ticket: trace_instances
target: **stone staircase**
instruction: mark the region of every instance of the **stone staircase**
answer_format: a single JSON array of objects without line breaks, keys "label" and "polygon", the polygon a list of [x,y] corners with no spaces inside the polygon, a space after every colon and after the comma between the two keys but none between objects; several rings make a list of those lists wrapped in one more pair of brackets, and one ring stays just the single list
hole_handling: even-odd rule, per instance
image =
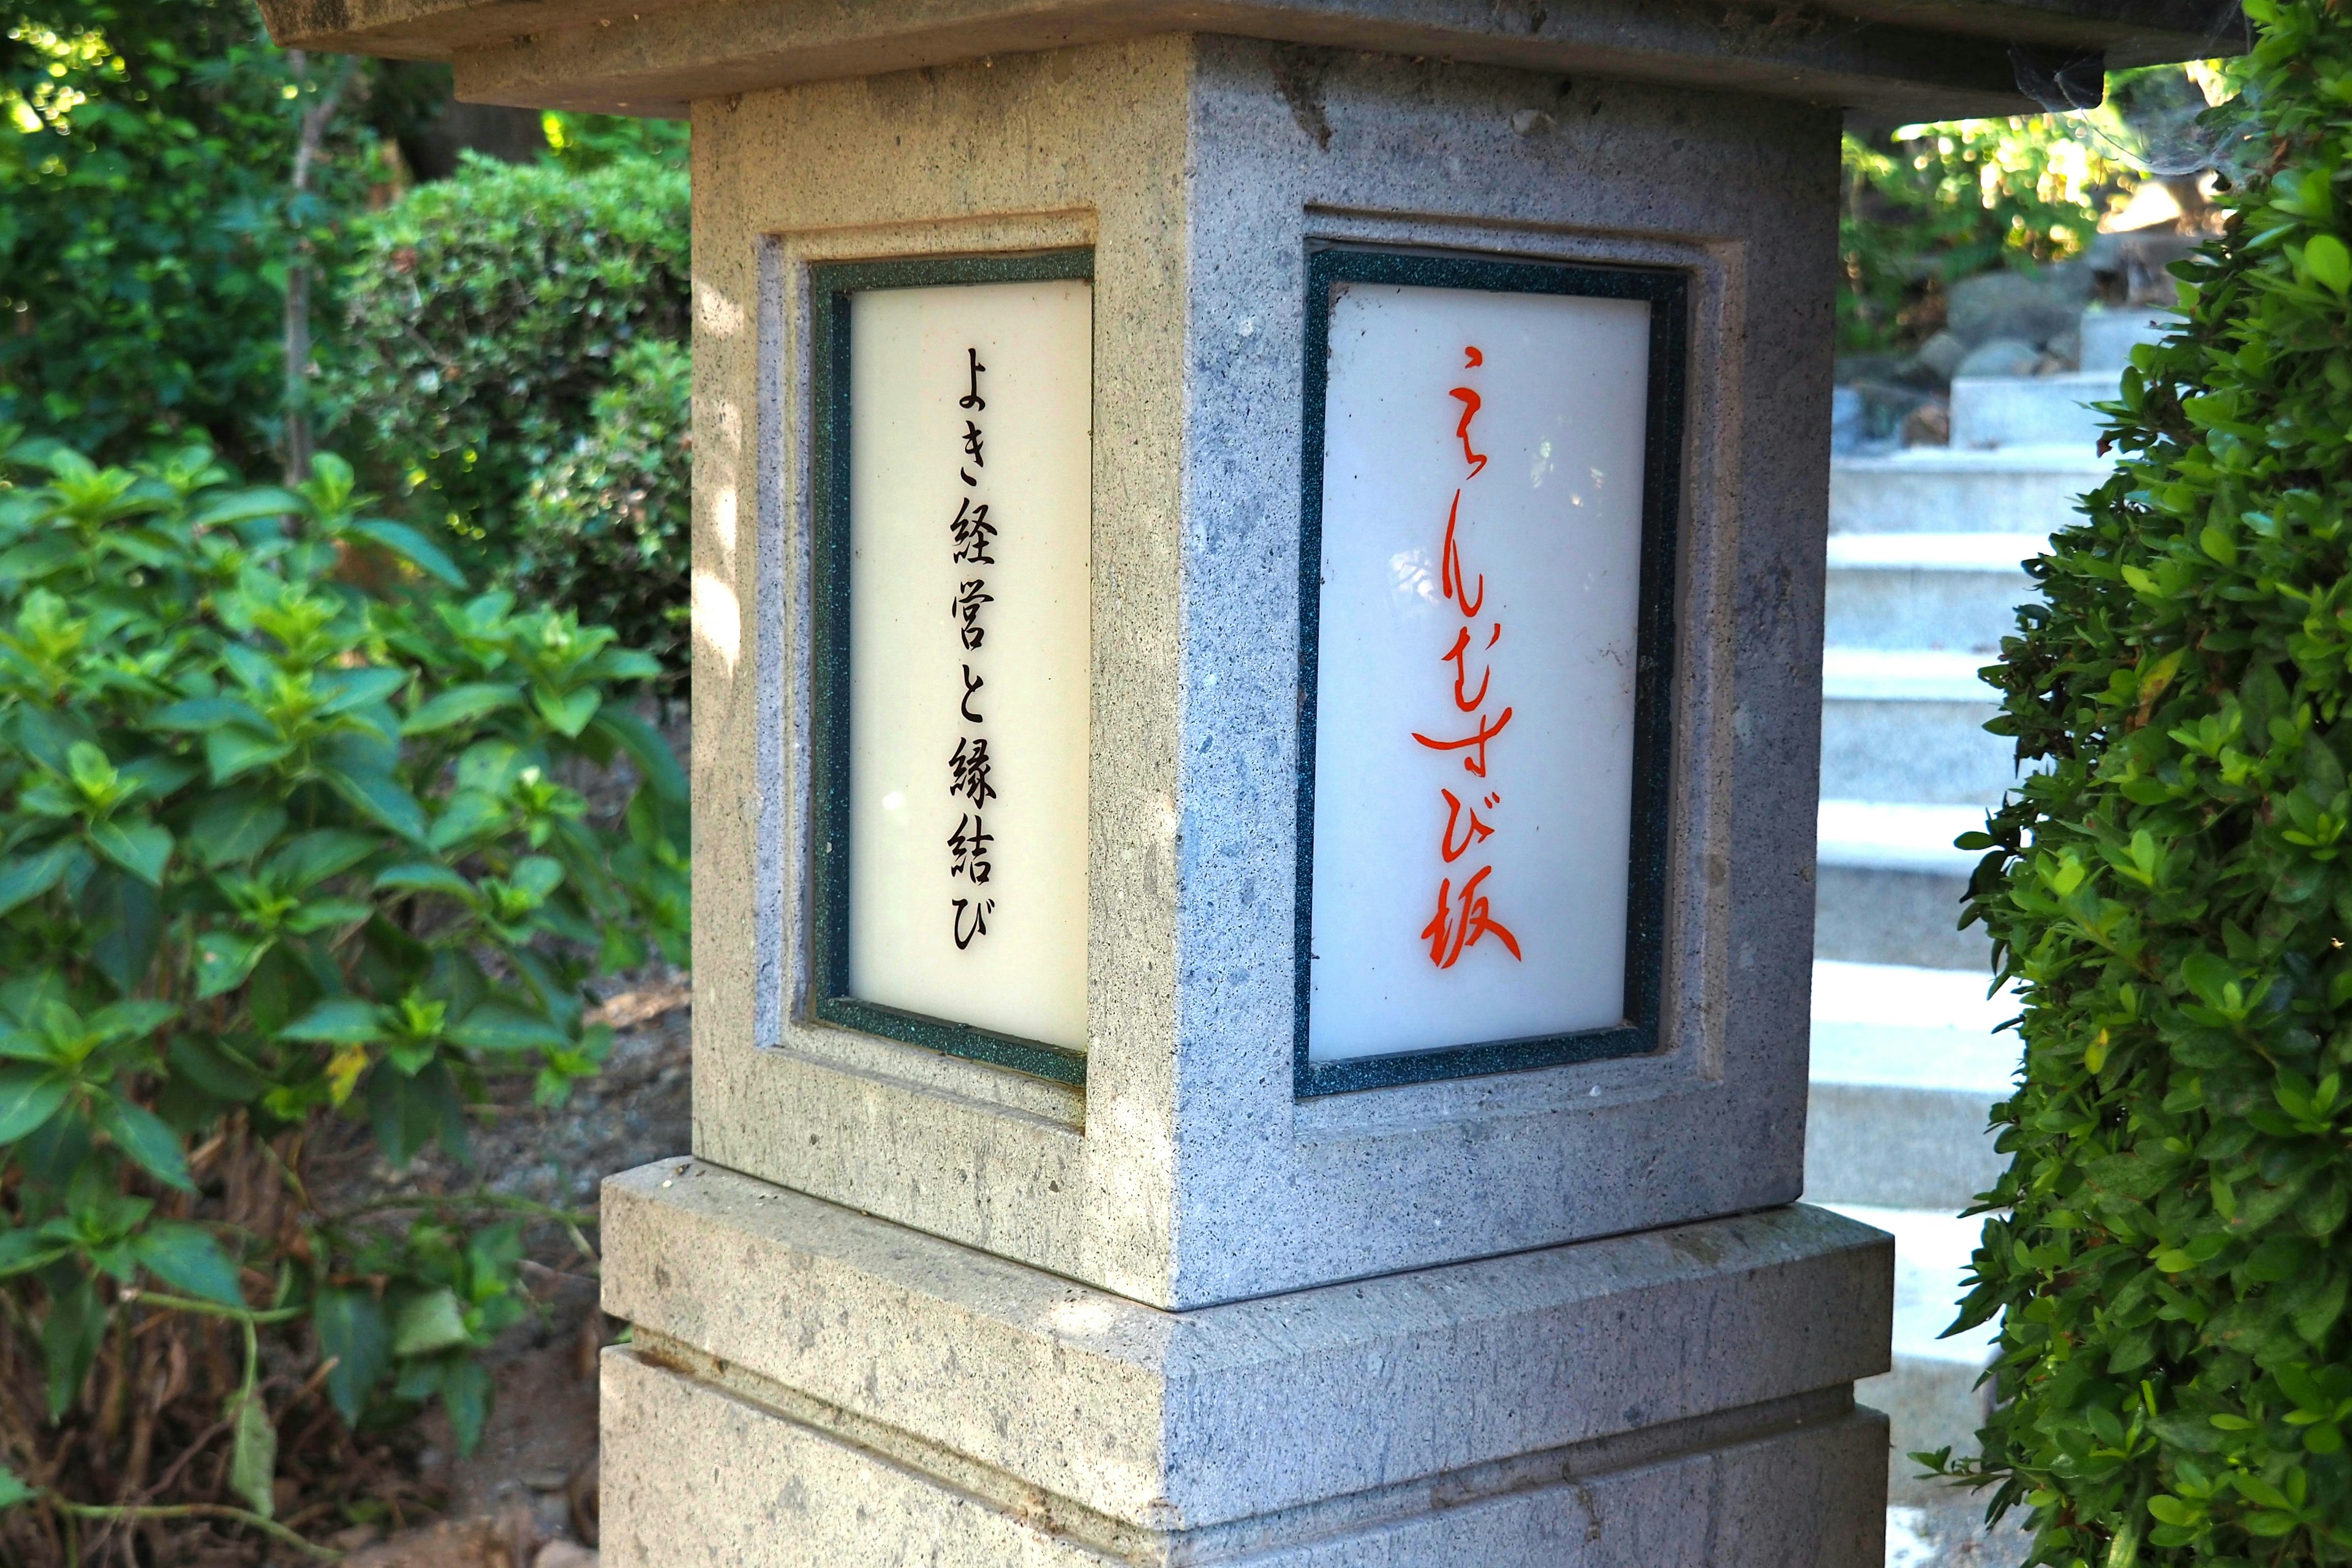
[{"label": "stone staircase", "polygon": [[2112,398],[2132,344],[2162,330],[2145,311],[2089,311],[2083,321],[2083,371],[2039,377],[1961,378],[1951,384],[1951,446],[1832,458],[1807,1196],[1894,1234],[1897,1255],[1894,1371],[1857,1391],[1894,1420],[1891,1497],[1899,1504],[1931,1498],[1906,1453],[1947,1446],[1972,1453],[1987,1391],[1975,1387],[1994,1340],[1991,1326],[1944,1340],[1980,1222],[1956,1217],[2005,1165],[1985,1127],[1989,1104],[2006,1096],[2020,1054],[2016,1035],[1993,1031],[2015,1011],[2006,997],[1988,997],[1989,950],[1980,928],[1955,929],[1968,875],[1979,857],[1952,847],[2015,780],[2011,743],[1981,730],[1996,708],[1975,671],[1991,661],[2032,585],[2019,565],[2074,517],[2074,498],[2109,471],[2095,451],[2099,421],[2083,401]]}]

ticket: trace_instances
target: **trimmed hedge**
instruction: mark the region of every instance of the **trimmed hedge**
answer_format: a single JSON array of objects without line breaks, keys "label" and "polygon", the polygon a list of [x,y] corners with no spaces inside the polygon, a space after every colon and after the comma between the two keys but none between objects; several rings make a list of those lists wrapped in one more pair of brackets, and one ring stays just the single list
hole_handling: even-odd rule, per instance
[{"label": "trimmed hedge", "polygon": [[595,399],[625,378],[619,364],[631,345],[651,341],[684,344],[688,333],[688,182],[684,168],[647,159],[622,159],[582,174],[551,162],[511,167],[472,157],[459,176],[423,186],[358,226],[355,259],[344,281],[348,310],[341,350],[324,369],[325,400],[342,410],[415,511],[457,533],[460,555],[503,574],[533,479],[593,425]]},{"label": "trimmed hedge", "polygon": [[1991,671],[2021,759],[2043,765],[1965,846],[1990,850],[1972,882],[1970,914],[1990,929],[2000,973],[2021,986],[2025,1068],[2018,1092],[1994,1113],[2013,1165],[1995,1190],[1962,1325],[2005,1314],[1983,1458],[1946,1467],[1996,1489],[1992,1510],[2030,1509],[2038,1565],[2352,1563],[2352,1374],[2345,1307],[2352,1276],[2352,1097],[2344,1078],[2352,1055],[2352,861],[2346,858],[2352,739],[2352,269],[2345,164],[2352,145],[2352,32],[2335,0],[2245,0],[2259,42],[2241,68],[2269,171],[2226,195],[2227,233],[2179,272],[2186,328],[2162,346],[2138,348],[2111,415],[2119,469],[2032,569],[2043,593]]},{"label": "trimmed hedge", "polygon": [[648,340],[625,350],[614,361],[615,380],[591,405],[591,427],[533,479],[521,506],[511,578],[530,599],[565,605],[587,620],[613,626],[627,644],[655,654],[665,665],[665,691],[683,686],[687,668],[686,625],[689,559],[691,354],[683,344]]}]

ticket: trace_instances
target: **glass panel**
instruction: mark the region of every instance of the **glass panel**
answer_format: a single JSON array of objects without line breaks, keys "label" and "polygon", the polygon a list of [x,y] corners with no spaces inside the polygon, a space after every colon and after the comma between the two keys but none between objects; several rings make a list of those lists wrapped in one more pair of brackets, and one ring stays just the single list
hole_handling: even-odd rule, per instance
[{"label": "glass panel", "polygon": [[850,299],[850,747],[848,988],[857,999],[1076,1050],[1086,1047],[1091,295],[1087,282],[1068,280],[865,290]]},{"label": "glass panel", "polygon": [[1615,1027],[1623,1021],[1650,308],[1646,301],[1351,282],[1333,289],[1326,413],[1317,693],[1309,1060],[1332,1060]]}]

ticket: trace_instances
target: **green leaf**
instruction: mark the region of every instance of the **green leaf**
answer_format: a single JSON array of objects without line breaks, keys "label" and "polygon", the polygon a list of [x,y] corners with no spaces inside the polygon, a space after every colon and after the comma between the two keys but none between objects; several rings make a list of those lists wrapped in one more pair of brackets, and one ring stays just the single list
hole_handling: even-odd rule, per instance
[{"label": "green leaf", "polygon": [[452,1358],[444,1375],[441,1391],[445,1410],[460,1456],[470,1455],[478,1443],[490,1405],[493,1386],[488,1371],[471,1357]]},{"label": "green leaf", "polygon": [[167,829],[151,822],[126,823],[109,821],[93,826],[89,832],[91,845],[101,856],[152,887],[160,887],[173,847],[173,837]]},{"label": "green leaf", "polygon": [[215,784],[225,784],[255,768],[281,761],[291,754],[291,745],[260,737],[243,729],[221,728],[207,730],[205,739],[206,759]]},{"label": "green leaf", "polygon": [[352,868],[383,847],[383,840],[373,835],[341,829],[322,829],[302,835],[286,844],[265,862],[266,870],[289,891],[305,892],[319,882]]},{"label": "green leaf", "polygon": [[640,650],[625,648],[610,648],[600,654],[586,667],[586,672],[599,680],[615,682],[641,681],[656,679],[662,675],[662,667],[658,659]]},{"label": "green leaf", "polygon": [[212,1236],[200,1226],[178,1221],[153,1220],[132,1241],[132,1250],[139,1262],[157,1277],[183,1293],[241,1308],[245,1306],[237,1271]]},{"label": "green leaf", "polygon": [[123,1152],[158,1180],[183,1191],[194,1191],[180,1138],[155,1114],[114,1094],[108,1094],[98,1102],[96,1124]]},{"label": "green leaf", "polygon": [[424,843],[428,826],[425,813],[413,795],[390,774],[352,773],[339,770],[326,770],[323,773],[331,786],[364,815],[404,837],[418,843]]},{"label": "green leaf", "polygon": [[468,1048],[495,1052],[514,1052],[547,1048],[564,1048],[573,1044],[569,1036],[546,1018],[505,1003],[492,1001],[476,1007],[448,1031],[448,1038]]},{"label": "green leaf", "polygon": [[383,1158],[395,1168],[402,1167],[438,1132],[445,1146],[454,1143],[462,1148],[462,1109],[447,1068],[436,1058],[412,1074],[387,1061],[376,1064],[367,1079],[367,1100],[370,1125]]},{"label": "green leaf", "polygon": [[452,1289],[443,1287],[411,1299],[400,1310],[394,1323],[392,1352],[398,1358],[425,1355],[467,1343],[468,1338],[459,1300]]},{"label": "green leaf", "polygon": [[148,722],[156,729],[178,731],[207,732],[231,727],[261,738],[274,738],[273,728],[260,711],[241,699],[217,695],[185,700],[167,705],[150,715]]},{"label": "green leaf", "polygon": [[203,864],[211,868],[247,861],[268,847],[284,831],[289,819],[284,809],[264,793],[247,788],[230,791],[213,796],[191,821],[185,839]]},{"label": "green leaf", "polygon": [[85,1276],[68,1289],[51,1292],[48,1310],[42,1326],[41,1338],[47,1373],[49,1415],[54,1422],[72,1404],[88,1374],[101,1344],[109,1314],[98,1299],[93,1280]]},{"label": "green leaf", "polygon": [[402,723],[402,732],[410,736],[434,733],[479,719],[489,712],[521,704],[520,690],[514,686],[477,683],[448,688],[423,703]]},{"label": "green leaf", "polygon": [[689,784],[672,749],[655,726],[627,708],[616,704],[604,706],[596,716],[595,727],[607,731],[636,765],[657,796],[668,803],[684,803],[689,798]]},{"label": "green leaf", "polygon": [[504,824],[509,813],[500,800],[482,791],[461,789],[456,793],[432,826],[428,837],[430,848],[447,851]]},{"label": "green leaf", "polygon": [[2330,234],[2318,234],[2307,241],[2304,248],[2305,269],[2315,279],[2337,294],[2342,295],[2352,289],[2352,253],[2341,240]]},{"label": "green leaf", "polygon": [[172,1040],[167,1058],[173,1070],[205,1093],[235,1104],[257,1098],[268,1089],[268,1080],[228,1046],[215,1039],[184,1034]]},{"label": "green leaf", "polygon": [[373,886],[378,889],[418,893],[440,893],[470,904],[478,896],[476,888],[467,879],[439,862],[405,862],[388,868],[376,876]]},{"label": "green leaf", "polygon": [[271,944],[268,940],[229,930],[216,929],[199,933],[194,945],[199,998],[207,999],[227,993],[242,984]]},{"label": "green leaf", "polygon": [[376,1005],[362,998],[346,996],[324,1000],[278,1032],[281,1039],[340,1045],[371,1044],[382,1037]]},{"label": "green leaf", "polygon": [[365,668],[333,671],[316,678],[313,692],[321,700],[316,712],[322,716],[331,716],[389,700],[408,684],[412,677],[404,670],[379,668]]},{"label": "green leaf", "polygon": [[13,1469],[0,1465],[0,1512],[40,1496],[39,1489],[27,1485]]},{"label": "green leaf", "polygon": [[313,1321],[321,1355],[335,1361],[327,1376],[328,1394],[347,1425],[357,1425],[368,1397],[392,1363],[391,1335],[382,1304],[371,1290],[330,1288],[320,1291],[313,1308]]},{"label": "green leaf", "polygon": [[101,973],[121,993],[137,992],[150,976],[163,938],[163,909],[159,890],[135,877],[110,868],[100,868],[89,876],[79,900],[89,957]]},{"label": "green leaf", "polygon": [[180,1010],[175,1005],[151,998],[135,998],[105,1005],[90,1016],[87,1021],[89,1028],[109,1043],[142,1038],[155,1032],[178,1016]]},{"label": "green leaf", "polygon": [[454,562],[423,535],[410,527],[385,520],[368,519],[350,524],[348,531],[357,533],[404,559],[452,587],[464,588],[466,580]]},{"label": "green leaf", "polygon": [[576,738],[596,714],[602,703],[602,692],[594,686],[585,686],[558,697],[542,689],[533,689],[533,703],[541,717],[551,727],[565,736]]},{"label": "green leaf", "polygon": [[76,847],[69,840],[52,843],[37,850],[0,860],[0,913],[4,913],[55,888],[72,861]]},{"label": "green leaf", "polygon": [[211,497],[187,519],[192,527],[207,528],[261,519],[305,515],[310,508],[301,498],[279,487],[257,487]]},{"label": "green leaf", "polygon": [[46,1122],[63,1105],[68,1091],[68,1080],[38,1067],[0,1067],[0,1144],[14,1143]]},{"label": "green leaf", "polygon": [[70,1252],[71,1245],[42,1231],[27,1228],[0,1231],[0,1279],[42,1268]]},{"label": "green leaf", "polygon": [[231,1489],[243,1499],[250,1510],[267,1519],[275,1516],[274,1483],[277,1460],[278,1435],[257,1388],[242,1395],[236,1416],[229,1479]]}]

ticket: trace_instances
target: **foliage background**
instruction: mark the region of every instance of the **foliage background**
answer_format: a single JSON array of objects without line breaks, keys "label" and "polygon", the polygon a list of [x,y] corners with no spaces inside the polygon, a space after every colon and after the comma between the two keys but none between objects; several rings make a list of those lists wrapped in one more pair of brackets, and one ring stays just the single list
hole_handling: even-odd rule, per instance
[{"label": "foliage background", "polygon": [[[476,1354],[528,1313],[517,1278],[530,1205],[461,1194],[359,1204],[321,1185],[317,1156],[357,1138],[394,1168],[432,1142],[462,1157],[467,1110],[499,1078],[524,1075],[550,1104],[598,1067],[611,1033],[585,1020],[592,974],[686,953],[685,781],[663,738],[622,699],[659,665],[566,613],[457,592],[458,573],[427,537],[370,511],[334,457],[298,490],[237,488],[202,447],[139,471],[100,468],[49,443],[7,453],[0,498],[0,1501],[30,1504],[0,1528],[7,1561],[71,1561],[77,1523],[120,1526],[126,1505],[186,1506],[270,1529],[280,1417],[321,1389],[348,1427],[437,1398],[464,1447],[480,1431],[490,1385]],[[564,778],[628,758],[646,780],[617,825],[597,821]],[[241,1354],[190,1359],[212,1320],[242,1331]],[[290,1367],[296,1388],[273,1401],[264,1373]]]},{"label": "foliage background", "polygon": [[1876,135],[1846,134],[1842,146],[1845,184],[1840,227],[1839,348],[1843,353],[1913,348],[1942,324],[1944,297],[1950,285],[1968,276],[2004,267],[2024,269],[2080,256],[2095,233],[2100,216],[2128,185],[2126,171],[2052,115],[1907,126]]},{"label": "foliage background", "polygon": [[1993,670],[2021,758],[2042,765],[1971,843],[1990,851],[1973,881],[1971,912],[1990,929],[2002,973],[2023,988],[2024,1079],[1995,1117],[2013,1165],[1993,1194],[1963,1324],[2002,1318],[1995,1407],[1980,1460],[1951,1467],[2032,1512],[2035,1563],[2301,1564],[2352,1562],[2352,1338],[2344,1313],[2351,1281],[2352,956],[2347,953],[2352,746],[2352,252],[2344,171],[2352,145],[2352,32],[2335,0],[2246,0],[2260,41],[2242,67],[2263,161],[2224,201],[2227,231],[2180,274],[2186,332],[2134,353],[2109,436],[2122,464],[2033,569],[2048,603],[2028,607]]},{"label": "foliage background", "polygon": [[546,593],[680,662],[679,625],[665,611],[683,604],[687,563],[688,196],[686,171],[668,155],[629,149],[623,130],[559,127],[557,156],[536,165],[508,166],[471,159],[456,178],[418,188],[401,203],[353,223],[341,350],[328,364],[323,391],[371,456],[372,469],[414,519],[447,530],[461,559],[530,593]]},{"label": "foliage background", "polygon": [[299,111],[329,73],[310,74],[268,43],[252,6],[209,0],[37,0],[8,8],[0,65],[0,419],[64,434],[104,459],[138,455],[158,437],[205,440],[240,469],[264,467],[278,438],[283,367],[281,321],[287,263],[298,237],[331,250],[339,215],[356,209],[384,172],[359,120],[348,116],[335,126],[320,177],[308,198],[294,199],[289,176]]}]

